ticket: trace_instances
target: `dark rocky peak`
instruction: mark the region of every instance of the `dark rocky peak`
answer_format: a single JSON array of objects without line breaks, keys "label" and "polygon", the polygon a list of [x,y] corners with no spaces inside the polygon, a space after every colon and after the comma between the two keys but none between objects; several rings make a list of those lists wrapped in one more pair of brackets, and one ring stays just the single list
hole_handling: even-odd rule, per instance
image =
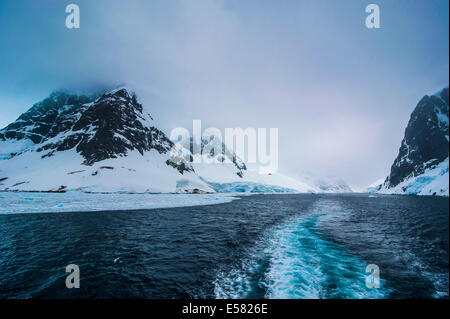
[{"label": "dark rocky peak", "polygon": [[[42,152],[41,158],[52,156],[57,152],[74,149],[85,158],[83,164],[89,165],[102,160],[126,155],[131,151],[136,150],[142,154],[153,149],[161,153],[168,153],[173,145],[164,133],[153,125],[153,119],[149,114],[145,113],[135,94],[126,88],[120,88],[111,91],[89,95],[80,95],[72,94],[62,91],[53,92],[49,97],[36,104],[15,121],[0,132],[0,139],[21,139],[28,138],[36,144],[30,151]],[[177,163],[168,160],[167,164],[173,166],[181,172],[194,170],[189,164]]]},{"label": "dark rocky peak", "polygon": [[118,156],[124,156],[131,150],[138,150],[142,155],[144,151],[155,149],[162,153],[168,152],[173,144],[166,136],[165,134],[152,125],[153,118],[150,115],[143,113],[143,107],[137,100],[136,95],[125,89],[119,89],[102,95],[84,111],[74,125],[72,131],[76,132],[73,140],[71,144],[77,144],[77,151],[81,153],[86,159],[85,163],[89,165],[95,162],[108,158],[114,158]]},{"label": "dark rocky peak", "polygon": [[449,156],[449,105],[449,89],[445,88],[440,92],[434,95],[429,96],[427,95],[422,98],[412,113],[397,157],[394,162],[391,168],[391,172],[386,181],[388,188],[396,186],[409,176],[417,176],[423,173],[427,169],[435,166],[444,160]]},{"label": "dark rocky peak", "polygon": [[21,115],[17,120],[0,131],[0,139],[15,139],[19,140],[27,138],[36,144],[43,142],[48,138],[54,137],[61,128],[55,129],[55,123],[59,123],[59,117],[63,117],[82,107],[83,104],[88,103],[93,99],[87,96],[71,94],[63,91],[55,91],[47,98],[42,101],[35,104],[27,111]]}]

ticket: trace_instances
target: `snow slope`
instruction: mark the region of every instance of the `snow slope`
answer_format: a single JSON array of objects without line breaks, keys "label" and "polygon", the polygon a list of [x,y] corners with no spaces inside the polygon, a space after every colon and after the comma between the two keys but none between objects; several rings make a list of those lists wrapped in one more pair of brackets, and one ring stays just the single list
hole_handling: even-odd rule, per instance
[{"label": "snow slope", "polygon": [[132,151],[125,157],[121,157],[99,161],[90,166],[82,165],[83,157],[73,150],[58,152],[53,156],[42,159],[39,153],[30,151],[26,152],[12,160],[1,160],[0,165],[0,179],[6,177],[8,178],[0,182],[0,189],[14,191],[40,191],[77,190],[87,192],[117,192],[140,193],[184,193],[196,189],[208,192],[215,192],[193,172],[186,172],[182,175],[174,168],[166,164],[166,160],[170,158],[168,154],[160,154],[153,149],[141,155],[138,151]]},{"label": "snow slope", "polygon": [[424,173],[417,176],[411,175],[395,187],[388,188],[384,184],[379,191],[379,193],[386,194],[401,194],[428,195],[449,196],[449,158],[448,158],[435,167],[427,169]]}]

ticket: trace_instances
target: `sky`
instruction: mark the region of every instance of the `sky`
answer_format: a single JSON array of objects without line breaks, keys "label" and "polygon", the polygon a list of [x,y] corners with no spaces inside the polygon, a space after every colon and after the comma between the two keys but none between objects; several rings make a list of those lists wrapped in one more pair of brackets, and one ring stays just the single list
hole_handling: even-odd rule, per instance
[{"label": "sky", "polygon": [[[191,129],[193,120],[202,120],[202,127],[233,128],[279,128],[279,171],[294,177],[310,174],[341,177],[353,188],[358,190],[387,175],[396,156],[410,115],[420,98],[448,86],[449,70],[449,2],[445,0],[306,0],[178,0],[114,1],[0,0],[0,127],[4,127],[33,105],[57,89],[87,89],[124,84],[136,91],[143,105],[167,134],[176,126]],[[369,29],[365,27],[366,6],[371,3],[379,4],[381,29]],[[80,29],[68,29],[65,25],[66,16],[65,7],[72,2],[80,7]]]}]

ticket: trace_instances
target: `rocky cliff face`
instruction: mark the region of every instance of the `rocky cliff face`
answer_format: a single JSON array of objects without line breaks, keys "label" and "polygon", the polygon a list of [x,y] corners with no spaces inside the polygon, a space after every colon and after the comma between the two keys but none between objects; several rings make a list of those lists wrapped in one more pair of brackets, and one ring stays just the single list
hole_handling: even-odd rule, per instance
[{"label": "rocky cliff face", "polygon": [[[391,191],[397,193],[420,194],[426,189],[426,194],[448,194],[448,167],[449,145],[449,89],[445,88],[440,92],[434,95],[428,96],[424,96],[420,101],[411,115],[398,155],[393,164],[389,175],[381,188],[382,193]],[[436,181],[441,179],[441,176],[447,174],[447,185]],[[437,190],[429,187],[431,183],[436,183]]]},{"label": "rocky cliff face", "polygon": [[[42,158],[53,156],[55,152],[69,150],[74,148],[85,158],[83,164],[88,165],[107,159],[122,156],[126,156],[129,151],[136,150],[140,153],[154,149],[161,153],[167,153],[173,145],[166,135],[151,124],[153,120],[150,115],[143,112],[143,107],[137,100],[136,95],[124,88],[123,88],[104,93],[99,96],[79,96],[61,92],[54,92],[45,100],[36,104],[28,111],[20,116],[16,121],[0,131],[0,139],[11,139],[15,140],[28,139],[38,146],[35,151],[41,153]],[[182,167],[169,163],[179,169],[180,173],[193,170],[187,164]]]}]

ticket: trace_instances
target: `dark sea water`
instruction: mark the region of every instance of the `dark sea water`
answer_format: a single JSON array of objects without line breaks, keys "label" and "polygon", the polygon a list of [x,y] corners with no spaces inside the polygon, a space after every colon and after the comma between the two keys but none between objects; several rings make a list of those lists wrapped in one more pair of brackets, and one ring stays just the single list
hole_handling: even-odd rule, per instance
[{"label": "dark sea water", "polygon": [[[447,198],[398,196],[338,195],[302,195],[254,195],[220,205],[134,211],[73,213],[44,213],[0,215],[0,298],[272,298],[449,298],[449,203]],[[80,289],[69,289],[65,287],[66,267],[69,263],[80,266]],[[379,266],[381,283],[379,288],[367,288],[366,283],[366,267],[369,263]]]}]

